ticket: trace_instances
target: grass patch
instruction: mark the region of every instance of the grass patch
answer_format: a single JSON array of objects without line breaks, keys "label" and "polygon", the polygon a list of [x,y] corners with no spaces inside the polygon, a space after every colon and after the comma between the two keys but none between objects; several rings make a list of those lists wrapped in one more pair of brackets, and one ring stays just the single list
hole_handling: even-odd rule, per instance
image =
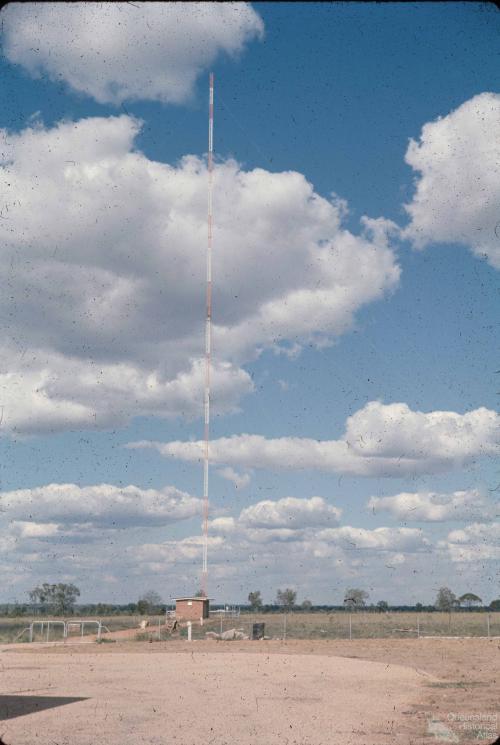
[{"label": "grass patch", "polygon": [[[353,613],[351,619],[352,639],[415,639],[419,628],[420,636],[468,636],[475,637],[487,635],[487,613],[476,611],[456,613],[428,612],[393,611],[386,613],[359,611]],[[306,613],[298,611],[287,613],[285,618],[283,613],[252,613],[242,612],[239,618],[229,618],[210,617],[201,628],[198,622],[192,625],[192,639],[205,639],[205,631],[225,631],[231,628],[242,628],[247,635],[251,636],[253,623],[265,623],[265,635],[274,638],[301,639],[349,639],[349,615],[345,610]],[[164,625],[165,617],[149,617],[150,625],[143,632],[138,625],[146,617],[135,615],[101,616],[100,620],[112,632],[127,629],[137,631],[139,641],[149,641],[149,634],[153,634],[153,641],[157,636],[159,619]],[[32,620],[36,621],[34,641],[43,641],[47,637],[44,626],[44,635],[40,633],[40,622],[50,620],[47,616],[16,618],[0,618],[0,643],[13,642],[16,637]],[[490,636],[500,636],[500,612],[490,612]],[[61,626],[55,625],[50,630],[50,640],[58,640],[62,638]],[[89,624],[84,631],[85,635],[97,633],[95,625]],[[184,627],[180,632],[180,638],[187,638],[187,631]],[[26,641],[27,633],[21,638]]]},{"label": "grass patch", "polygon": [[435,682],[426,684],[428,687],[444,689],[455,688],[464,689],[472,687],[481,687],[490,685],[486,682],[476,681],[458,681],[454,682]]},{"label": "grass patch", "polygon": [[170,637],[166,636],[159,638],[157,632],[145,632],[141,631],[141,632],[136,633],[134,637],[134,641],[141,642],[156,642],[165,641]]},{"label": "grass patch", "polygon": [[146,642],[150,640],[151,636],[152,635],[147,632],[140,632],[136,633],[134,638],[136,642],[137,641]]}]

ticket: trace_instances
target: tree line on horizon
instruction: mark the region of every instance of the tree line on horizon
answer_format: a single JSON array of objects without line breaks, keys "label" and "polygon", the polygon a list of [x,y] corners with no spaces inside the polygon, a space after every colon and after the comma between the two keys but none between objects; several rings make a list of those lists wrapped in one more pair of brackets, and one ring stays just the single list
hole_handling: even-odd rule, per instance
[{"label": "tree line on horizon", "polygon": [[[380,600],[374,605],[368,605],[369,593],[361,588],[348,588],[345,592],[342,606],[327,606],[314,604],[306,598],[299,606],[296,602],[297,592],[290,588],[277,591],[275,603],[271,607],[279,607],[289,610],[310,610],[314,608],[325,607],[344,608],[351,610],[374,608],[382,612],[397,608],[412,608],[416,610],[433,610],[449,612],[462,609],[472,610],[474,608],[479,609],[500,610],[500,599],[495,599],[487,607],[478,595],[468,592],[458,597],[447,587],[441,587],[438,592],[434,604],[429,606],[418,602],[413,606],[390,605],[386,600]],[[248,598],[248,603],[253,612],[265,608],[260,590],[250,591]]]},{"label": "tree line on horizon", "polygon": [[[297,604],[297,591],[289,587],[277,590],[274,604],[264,603],[260,589],[248,593],[248,605],[241,608],[253,612],[298,611],[305,612],[343,609],[350,611],[364,610],[381,612],[396,611],[439,611],[450,612],[464,610],[479,610],[500,611],[500,598],[494,600],[487,606],[477,594],[469,592],[457,597],[448,586],[439,588],[434,604],[428,605],[417,603],[411,606],[390,604],[384,600],[368,605],[369,593],[361,588],[346,588],[342,605],[332,605],[314,604],[308,598]],[[97,603],[89,604],[77,604],[77,600],[80,596],[80,589],[71,583],[42,583],[29,592],[30,604],[0,604],[0,614],[19,616],[37,612],[43,615],[73,615],[77,609],[80,614],[93,615],[135,614],[144,615],[157,615],[165,613],[167,607],[156,590],[148,590],[135,602],[124,604]],[[195,596],[202,596],[200,590]]]}]

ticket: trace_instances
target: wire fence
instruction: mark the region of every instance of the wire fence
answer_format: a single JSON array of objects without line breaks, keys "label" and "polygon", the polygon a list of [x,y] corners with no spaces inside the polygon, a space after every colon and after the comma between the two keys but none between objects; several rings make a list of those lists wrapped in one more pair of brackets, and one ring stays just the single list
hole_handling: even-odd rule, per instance
[{"label": "wire fence", "polygon": [[[104,642],[113,636],[113,632],[130,632],[130,640],[142,640],[142,635],[154,633],[158,636],[157,630],[163,628],[162,638],[166,637],[164,628],[166,619],[164,614],[155,616],[146,617],[138,615],[130,615],[80,618],[75,616],[65,618],[52,616],[38,615],[33,617],[27,616],[11,618],[0,618],[0,643],[27,642],[52,642],[71,641],[80,639],[97,638]],[[146,623],[145,628],[140,627]]]},{"label": "wire fence", "polygon": [[[387,612],[355,611],[309,612],[292,611],[260,613],[237,612],[212,614],[201,625],[199,621],[191,623],[191,639],[196,640],[206,639],[208,632],[219,635],[234,629],[250,639],[254,624],[264,624],[264,637],[271,639],[394,639],[434,637],[441,638],[500,637],[500,612]],[[97,630],[101,624],[100,641],[166,641],[188,638],[188,627],[186,622],[179,618],[177,627],[172,634],[172,618],[162,615],[152,616],[127,615],[80,619],[71,617],[66,619],[45,617],[0,618],[0,643],[25,642],[55,642],[97,638]]]},{"label": "wire fence", "polygon": [[[379,613],[359,611],[353,612],[343,611],[308,613],[294,611],[286,613],[266,613],[258,614],[242,613],[238,619],[222,617],[205,621],[203,625],[192,623],[192,639],[204,639],[208,630],[220,634],[233,628],[251,638],[254,623],[264,623],[264,636],[271,639],[344,639],[448,637],[500,637],[500,612],[467,612],[461,613],[427,612],[387,612]],[[187,638],[187,629],[181,628],[180,635]]]}]

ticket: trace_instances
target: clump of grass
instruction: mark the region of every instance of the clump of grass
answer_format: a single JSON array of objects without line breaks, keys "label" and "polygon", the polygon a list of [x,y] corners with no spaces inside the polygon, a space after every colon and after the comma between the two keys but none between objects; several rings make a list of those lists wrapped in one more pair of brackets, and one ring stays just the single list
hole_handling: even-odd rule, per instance
[{"label": "clump of grass", "polygon": [[143,642],[145,641],[149,641],[151,635],[147,632],[139,632],[135,634],[135,641],[139,641]]},{"label": "clump of grass", "polygon": [[166,641],[165,637],[159,639],[156,632],[152,633],[144,632],[138,632],[135,636],[135,641],[146,642],[153,642]]},{"label": "clump of grass", "polygon": [[458,688],[463,689],[471,687],[480,687],[489,685],[487,682],[475,681],[466,681],[446,682],[435,682],[426,684],[428,687],[439,688]]}]

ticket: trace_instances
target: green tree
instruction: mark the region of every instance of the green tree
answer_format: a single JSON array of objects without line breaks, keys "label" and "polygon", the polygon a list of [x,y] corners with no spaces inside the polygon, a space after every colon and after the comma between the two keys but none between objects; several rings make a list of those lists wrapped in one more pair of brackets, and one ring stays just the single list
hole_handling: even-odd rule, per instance
[{"label": "green tree", "polygon": [[435,603],[435,609],[442,611],[450,612],[456,608],[458,604],[457,596],[447,587],[441,587],[438,592]]},{"label": "green tree", "polygon": [[137,603],[137,607],[138,613],[142,615],[151,614],[157,614],[161,612],[162,600],[160,595],[155,590],[149,590],[143,594]]},{"label": "green tree", "polygon": [[80,590],[73,584],[59,583],[55,584],[44,583],[34,588],[29,594],[31,602],[40,604],[43,612],[50,611],[57,615],[62,615],[72,613],[77,599],[80,595]]},{"label": "green tree", "polygon": [[248,596],[248,601],[253,611],[257,611],[262,608],[263,602],[261,596],[261,591],[257,590],[255,591],[251,591]]},{"label": "green tree", "polygon": [[69,613],[73,613],[76,600],[80,595],[80,590],[73,584],[58,583],[55,587],[54,596],[55,612],[62,615]]},{"label": "green tree", "polygon": [[310,600],[306,599],[301,603],[301,608],[306,611],[310,611],[312,608],[312,603]]},{"label": "green tree", "polygon": [[297,594],[294,590],[290,588],[283,589],[285,590],[278,589],[276,596],[276,604],[282,606],[284,610],[290,610],[295,604]]},{"label": "green tree", "polygon": [[494,599],[490,604],[489,609],[493,611],[500,611],[500,599]]},{"label": "green tree", "polygon": [[382,600],[377,603],[377,608],[378,608],[380,612],[387,612],[389,609],[389,605],[387,601]]},{"label": "green tree", "polygon": [[28,593],[30,600],[32,603],[40,605],[42,613],[46,613],[47,612],[52,601],[52,592],[51,588],[54,586],[48,583],[44,583],[41,585],[36,587]]},{"label": "green tree", "polygon": [[474,605],[482,605],[483,601],[480,597],[473,593],[465,593],[458,599],[459,605],[465,605],[470,611]]},{"label": "green tree", "polygon": [[27,612],[27,606],[23,605],[16,602],[15,603],[10,609],[7,614],[12,617],[17,617],[25,615]]},{"label": "green tree", "polygon": [[344,603],[347,608],[352,609],[356,609],[360,608],[365,607],[366,603],[369,597],[369,593],[364,590],[357,588],[348,588],[345,593],[344,599]]},{"label": "green tree", "polygon": [[97,603],[94,609],[94,613],[98,615],[110,615],[114,613],[115,609],[113,605],[104,603]]}]

